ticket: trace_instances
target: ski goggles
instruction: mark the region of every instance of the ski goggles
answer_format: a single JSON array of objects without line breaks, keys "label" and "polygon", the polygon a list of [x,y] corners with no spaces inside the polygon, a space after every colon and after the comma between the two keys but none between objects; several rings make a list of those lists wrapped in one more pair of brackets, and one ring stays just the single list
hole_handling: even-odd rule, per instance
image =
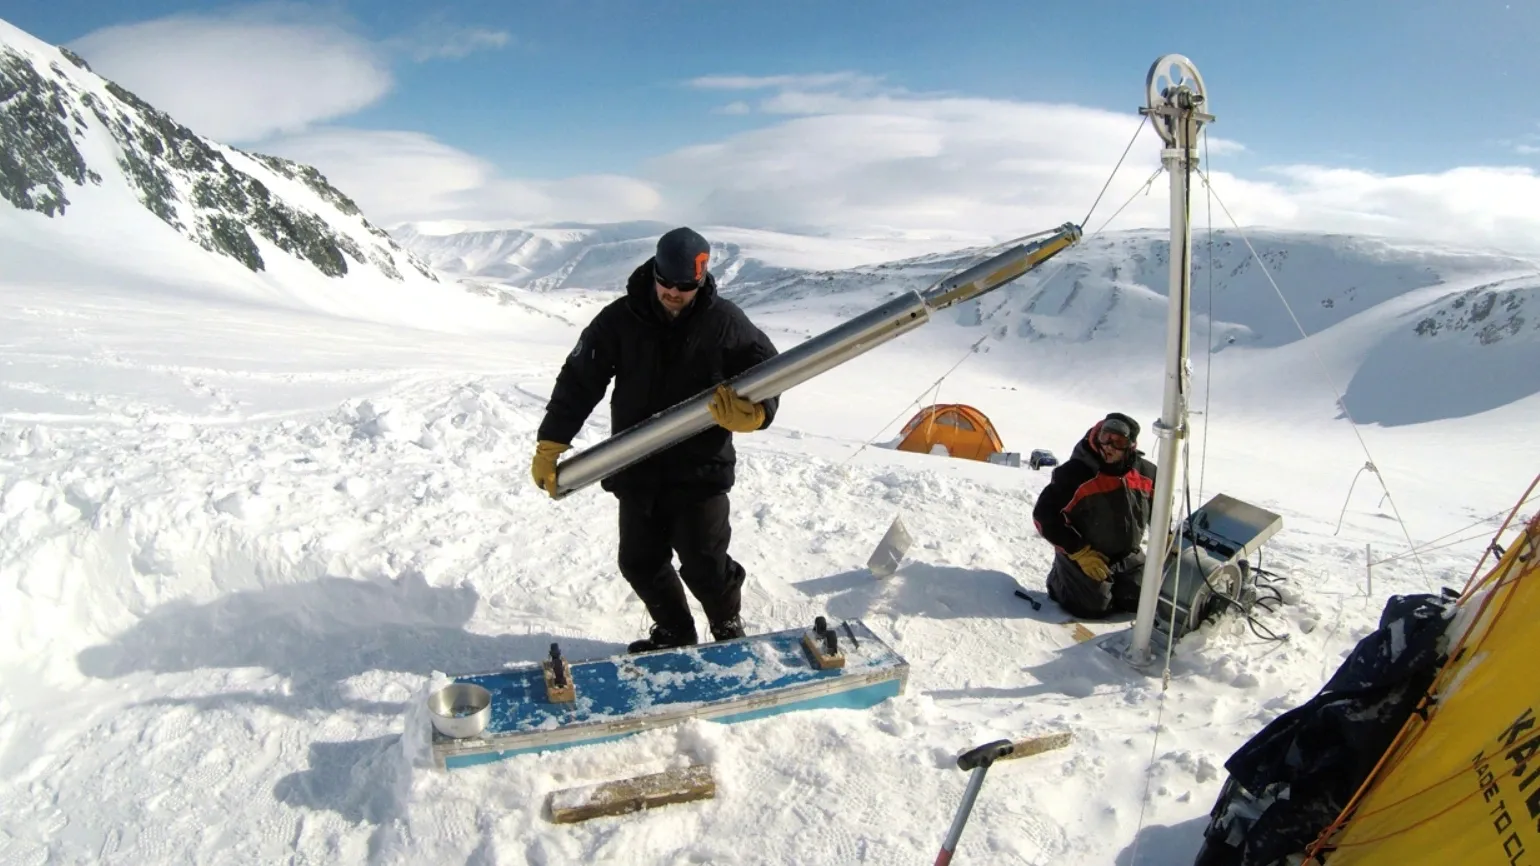
[{"label": "ski goggles", "polygon": [[1098,437],[1098,444],[1105,448],[1121,451],[1126,451],[1130,449],[1132,443],[1127,437],[1119,433],[1103,431]]},{"label": "ski goggles", "polygon": [[1118,418],[1109,418],[1103,421],[1097,436],[1097,444],[1104,447],[1122,451],[1128,450],[1133,446],[1130,427]]}]

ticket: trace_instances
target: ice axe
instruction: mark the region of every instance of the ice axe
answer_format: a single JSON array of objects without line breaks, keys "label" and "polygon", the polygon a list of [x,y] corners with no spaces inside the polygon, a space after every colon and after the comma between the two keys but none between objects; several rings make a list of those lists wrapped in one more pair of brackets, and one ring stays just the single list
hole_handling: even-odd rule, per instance
[{"label": "ice axe", "polygon": [[971,749],[956,758],[959,769],[972,772],[961,803],[933,866],[947,866],[950,862],[988,769],[997,760],[1024,757],[1066,745],[1070,742],[1072,736],[1068,731],[1019,741],[998,740]]}]

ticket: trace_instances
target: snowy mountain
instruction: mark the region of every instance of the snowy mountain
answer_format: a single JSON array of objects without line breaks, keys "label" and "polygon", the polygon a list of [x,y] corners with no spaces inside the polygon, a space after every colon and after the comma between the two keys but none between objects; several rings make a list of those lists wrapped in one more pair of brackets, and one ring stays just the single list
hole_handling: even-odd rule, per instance
[{"label": "snowy mountain", "polygon": [[[406,224],[393,227],[390,233],[440,272],[460,278],[503,283],[538,291],[621,286],[635,266],[652,254],[656,237],[673,227],[671,223],[642,221],[612,224],[553,224],[517,228],[461,229],[441,224]],[[916,247],[946,249],[946,243],[812,237],[728,226],[701,226],[713,244],[713,271],[722,286],[793,279],[811,270],[873,264],[912,255]]]},{"label": "snowy mountain", "polygon": [[[1194,357],[1219,356],[1217,377],[1234,381],[1237,400],[1254,405],[1292,403],[1287,393],[1244,393],[1246,379],[1279,366],[1303,366],[1314,380],[1322,362],[1357,420],[1397,425],[1474,414],[1540,393],[1540,381],[1526,371],[1540,368],[1540,265],[1509,255],[1301,231],[1197,232],[1193,250],[1192,344]],[[1114,378],[1099,387],[1117,394],[1122,379],[1135,391],[1147,392],[1165,354],[1169,243],[1167,230],[1134,229],[1101,233],[998,292],[940,314],[955,341],[976,342],[986,326],[995,338],[978,349],[1075,388]],[[773,326],[794,319],[801,327],[784,326],[793,339],[809,337],[904,290],[920,291],[996,251],[974,247],[836,267],[807,267],[838,257],[826,247],[789,265],[783,251],[796,248],[794,239],[706,226],[720,257],[714,268],[725,294]],[[669,226],[643,223],[438,233],[396,229],[403,243],[461,282],[504,299],[560,291],[617,291],[634,266],[652,253],[652,240]],[[870,252],[853,243],[844,256],[857,259]],[[1469,388],[1475,378],[1490,383],[1486,388]]]},{"label": "snowy mountain", "polygon": [[[1417,333],[1431,336],[1447,325],[1460,331],[1483,320],[1501,292],[1502,321],[1482,324],[1482,343],[1523,333],[1526,320],[1540,329],[1540,317],[1523,315],[1524,298],[1540,285],[1540,264],[1514,256],[1398,244],[1368,238],[1297,231],[1253,231],[1246,235],[1220,230],[1195,236],[1193,257],[1195,316],[1205,318],[1212,293],[1215,349],[1236,345],[1271,348],[1326,329],[1385,303],[1431,288],[1415,297],[1430,313],[1415,325]],[[1107,232],[1086,241],[989,300],[964,309],[961,319],[979,319],[981,305],[1026,338],[1089,340],[1151,330],[1163,343],[1169,247],[1167,231],[1140,229]],[[407,225],[392,232],[408,247],[445,273],[534,290],[619,288],[636,264],[652,254],[652,242],[672,225],[661,223],[633,223],[603,226],[568,226],[427,234]],[[969,248],[840,268],[809,269],[780,263],[776,252],[737,240],[738,229],[706,227],[715,243],[714,271],[725,292],[743,306],[776,308],[847,295],[854,301],[875,303],[897,291],[922,289],[998,250]],[[1245,242],[1249,239],[1289,305],[1287,309]],[[1470,315],[1458,314],[1468,301]]]},{"label": "snowy mountain", "polygon": [[153,218],[212,254],[229,257],[254,273],[269,269],[274,256],[289,256],[304,262],[326,277],[340,277],[355,269],[371,270],[399,284],[408,270],[429,281],[437,277],[382,229],[367,221],[352,200],[331,185],[315,168],[272,156],[246,152],[204,138],[119,85],[93,73],[86,60],[66,49],[49,46],[0,20],[0,184],[0,196],[13,208],[55,221],[92,221],[102,214],[90,205],[88,190],[128,191],[142,208],[141,218]]},{"label": "snowy mountain", "polygon": [[[1271,348],[1300,338],[1299,327],[1312,334],[1419,289],[1442,286],[1449,295],[1462,291],[1451,286],[1497,274],[1516,274],[1540,283],[1540,265],[1517,257],[1392,244],[1367,238],[1294,231],[1253,230],[1245,235],[1217,229],[1210,245],[1206,233],[1196,233],[1192,258],[1194,315],[1206,316],[1211,293],[1217,346],[1237,344]],[[1088,239],[1001,293],[1010,299],[1000,310],[1023,336],[1033,339],[1123,337],[1131,330],[1142,330],[1151,316],[1163,326],[1169,277],[1169,242],[1166,230],[1110,231]],[[736,295],[746,304],[785,303],[806,297],[846,292],[921,288],[988,255],[989,249],[968,249],[837,272],[830,271],[735,284]],[[1271,274],[1300,324],[1296,328],[1267,275]],[[1256,267],[1248,239],[1267,268]],[[1163,342],[1164,327],[1155,328]],[[984,301],[986,309],[1000,303]]]}]

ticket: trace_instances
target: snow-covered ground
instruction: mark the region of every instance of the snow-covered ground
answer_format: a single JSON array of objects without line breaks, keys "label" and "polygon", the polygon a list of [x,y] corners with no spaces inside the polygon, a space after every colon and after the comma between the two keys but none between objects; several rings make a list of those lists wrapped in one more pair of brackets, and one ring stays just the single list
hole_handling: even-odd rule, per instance
[{"label": "snow-covered ground", "polygon": [[[11,125],[32,159],[78,157],[102,182],[62,185],[70,207],[56,218],[0,204],[0,864],[293,863],[646,864],[931,863],[967,782],[954,756],[982,742],[1071,729],[1071,746],[991,769],[955,862],[1005,864],[1190,864],[1230,753],[1269,720],[1311,696],[1377,619],[1386,595],[1462,585],[1498,522],[1540,467],[1540,278],[1533,260],[1298,232],[1250,234],[1291,306],[1284,308],[1239,235],[1195,238],[1191,463],[1185,473],[1194,507],[1219,491],[1276,511],[1285,521],[1259,563],[1282,577],[1284,608],[1206,627],[1177,646],[1167,682],[1076,639],[1053,602],[1035,611],[1012,590],[1041,593],[1051,548],[1034,534],[1029,511],[1048,474],[882,448],[923,404],[964,401],[986,411],[1011,451],[1069,451],[1091,422],[1116,409],[1152,424],[1160,411],[1166,310],[1163,230],[1103,234],[994,296],[944,312],[927,326],[787,393],[773,429],[740,437],[732,554],[749,568],[745,613],[751,631],[803,627],[816,616],[863,620],[912,664],[907,693],[870,710],[801,712],[730,725],[696,721],[607,744],[529,756],[448,774],[414,764],[430,678],[538,659],[556,639],[570,659],[614,654],[647,629],[644,611],[615,570],[615,501],[595,487],[554,502],[530,484],[527,465],[551,382],[580,329],[650,250],[659,225],[553,226],[472,233],[421,225],[398,236],[440,271],[432,280],[332,197],[221,144],[209,152],[369,254],[337,278],[257,237],[263,270],[201,248],[155,214],[122,168],[131,136],[112,136],[84,97],[128,111],[104,83],[58,52],[0,21],[0,43],[28,58],[39,100],[53,93],[80,112],[58,142],[34,135],[44,114]],[[711,225],[721,281],[783,349],[969,262],[942,239],[815,238]],[[638,815],[555,826],[542,813],[549,792],[701,762],[712,765],[717,796]],[[195,171],[167,174],[182,220],[263,220],[228,202],[197,206]],[[876,580],[862,566],[896,514],[916,540],[897,575]],[[589,447],[609,432],[602,406],[576,444]],[[141,127],[136,146],[170,166]]]},{"label": "snow-covered ground", "polygon": [[[741,437],[732,552],[750,571],[745,614],[753,631],[798,627],[817,615],[865,621],[913,665],[907,693],[872,710],[800,712],[731,726],[697,721],[612,742],[445,773],[411,765],[407,727],[432,672],[478,671],[541,657],[553,639],[573,658],[609,655],[645,632],[645,614],[615,570],[615,501],[595,487],[554,503],[528,481],[528,459],[549,386],[577,331],[612,291],[509,292],[510,304],[423,282],[417,302],[291,280],[281,299],[263,299],[238,269],[193,264],[151,273],[181,239],[141,236],[86,256],[17,227],[35,215],[8,214],[0,332],[0,863],[926,863],[935,856],[967,781],[954,756],[979,742],[1072,729],[1072,746],[991,769],[955,862],[1009,864],[1190,864],[1230,752],[1268,721],[1313,694],[1356,641],[1373,628],[1386,595],[1462,585],[1497,523],[1540,466],[1540,400],[1529,395],[1481,414],[1422,412],[1440,420],[1358,431],[1339,419],[1308,342],[1214,356],[1213,390],[1204,391],[1207,358],[1195,359],[1193,506],[1219,490],[1279,512],[1285,521],[1260,563],[1283,576],[1288,605],[1259,621],[1289,639],[1270,643],[1236,619],[1207,628],[1178,645],[1168,686],[1073,636],[1052,602],[1035,611],[1012,590],[1041,591],[1051,548],[1034,534],[1029,509],[1048,474],[883,449],[919,404],[959,401],[983,407],[1013,451],[1049,447],[1064,457],[1089,423],[1116,408],[1153,423],[1161,398],[1159,353],[1116,358],[1103,343],[1043,342],[1009,330],[970,352],[984,331],[949,316],[788,393],[772,430]],[[542,815],[549,791],[705,761],[714,768],[716,798],[626,817],[555,826]],[[878,291],[755,304],[755,315],[783,349],[881,297]],[[894,515],[903,515],[916,544],[896,577],[874,580],[862,566]],[[1370,352],[1341,350],[1344,330],[1322,362],[1337,376]],[[592,445],[608,433],[603,405],[577,444]],[[1365,545],[1381,563],[1365,593]]]}]

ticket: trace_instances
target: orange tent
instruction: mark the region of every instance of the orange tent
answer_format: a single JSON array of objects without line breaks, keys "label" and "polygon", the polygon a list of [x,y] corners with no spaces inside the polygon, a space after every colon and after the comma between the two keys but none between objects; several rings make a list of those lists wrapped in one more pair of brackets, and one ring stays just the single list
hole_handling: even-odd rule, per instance
[{"label": "orange tent", "polygon": [[898,450],[931,454],[936,445],[942,445],[951,457],[987,461],[993,454],[1005,451],[1003,443],[989,419],[980,411],[970,406],[959,404],[941,404],[924,408],[908,422],[902,430]]}]

